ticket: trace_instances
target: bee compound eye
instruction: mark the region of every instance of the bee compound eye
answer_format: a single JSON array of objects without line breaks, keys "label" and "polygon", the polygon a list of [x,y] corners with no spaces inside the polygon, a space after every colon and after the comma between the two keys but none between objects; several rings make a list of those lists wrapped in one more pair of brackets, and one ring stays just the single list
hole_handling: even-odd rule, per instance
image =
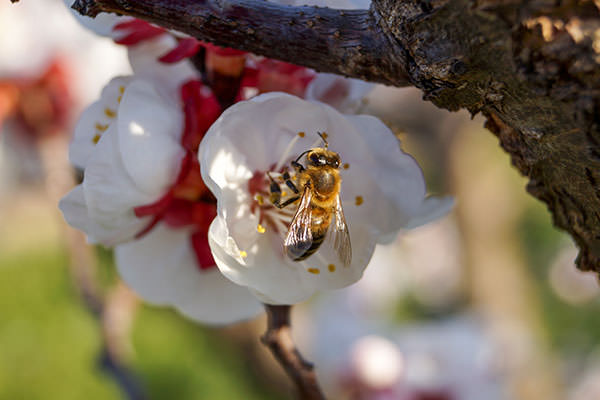
[{"label": "bee compound eye", "polygon": [[309,153],[308,158],[311,163],[315,165],[320,163],[320,158],[317,154],[313,153]]}]

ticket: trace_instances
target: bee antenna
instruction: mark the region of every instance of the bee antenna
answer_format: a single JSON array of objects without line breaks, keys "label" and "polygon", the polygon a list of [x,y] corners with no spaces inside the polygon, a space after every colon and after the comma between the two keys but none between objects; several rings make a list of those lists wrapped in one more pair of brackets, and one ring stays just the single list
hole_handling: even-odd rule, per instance
[{"label": "bee antenna", "polygon": [[295,161],[297,163],[302,157],[304,155],[310,152],[312,150],[309,150],[311,149],[307,150],[303,152],[299,155]]},{"label": "bee antenna", "polygon": [[327,150],[328,146],[328,142],[324,133],[320,132],[318,132],[316,133],[320,136],[324,143],[324,146]]}]

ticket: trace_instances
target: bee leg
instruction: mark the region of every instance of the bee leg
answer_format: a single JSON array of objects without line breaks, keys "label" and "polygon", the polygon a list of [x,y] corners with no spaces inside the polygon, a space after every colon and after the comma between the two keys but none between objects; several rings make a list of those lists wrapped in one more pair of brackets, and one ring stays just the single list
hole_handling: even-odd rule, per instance
[{"label": "bee leg", "polygon": [[287,170],[283,173],[282,177],[284,180],[287,186],[296,194],[300,193],[299,192],[298,188],[296,186],[292,181],[290,176]]},{"label": "bee leg", "polygon": [[270,184],[270,201],[273,205],[277,206],[280,204],[281,200],[282,193],[280,185],[274,180],[268,172],[267,171],[267,175],[271,183]]},{"label": "bee leg", "polygon": [[298,173],[302,172],[306,169],[301,164],[296,161],[292,161],[291,164]]},{"label": "bee leg", "polygon": [[275,202],[273,202],[273,205],[278,208],[282,209],[298,200],[299,198],[300,200],[300,196],[295,196],[288,199],[282,203],[279,203],[281,199],[280,198]]}]

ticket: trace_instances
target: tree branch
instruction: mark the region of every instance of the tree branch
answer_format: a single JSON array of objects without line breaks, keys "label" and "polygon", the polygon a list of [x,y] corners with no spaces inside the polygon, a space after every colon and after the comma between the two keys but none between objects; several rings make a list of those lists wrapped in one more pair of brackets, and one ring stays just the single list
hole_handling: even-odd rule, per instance
[{"label": "tree branch", "polygon": [[574,0],[522,2],[511,0],[374,0],[370,10],[345,11],[314,7],[291,7],[250,0],[77,0],[73,7],[86,15],[93,16],[102,11],[131,15],[218,45],[236,48],[325,71],[398,86],[413,85],[423,90],[425,98],[439,107],[454,111],[465,108],[473,114],[481,112],[487,117],[487,127],[498,136],[501,146],[511,155],[513,163],[530,181],[527,190],[548,205],[556,225],[570,232],[579,247],[578,268],[600,272],[600,48],[596,37],[600,29],[600,3]]},{"label": "tree branch", "polygon": [[72,7],[83,15],[94,16],[101,12],[110,12],[129,15],[163,26],[224,47],[231,47],[309,67],[322,72],[330,72],[396,86],[408,86],[407,76],[403,74],[400,65],[404,65],[403,52],[381,40],[383,36],[378,21],[378,16],[367,10],[338,10],[314,7],[296,7],[280,5],[267,1],[245,0],[142,0],[131,1],[113,0],[76,0]]},{"label": "tree branch", "polygon": [[301,400],[324,400],[325,398],[320,389],[313,369],[313,365],[304,360],[295,346],[291,333],[290,312],[291,306],[278,306],[265,304],[268,320],[267,330],[261,340],[269,349],[296,385]]}]

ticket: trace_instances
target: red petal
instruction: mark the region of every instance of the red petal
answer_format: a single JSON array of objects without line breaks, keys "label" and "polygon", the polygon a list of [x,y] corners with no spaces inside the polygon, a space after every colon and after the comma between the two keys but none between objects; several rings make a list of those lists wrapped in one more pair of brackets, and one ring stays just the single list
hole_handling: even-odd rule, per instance
[{"label": "red petal", "polygon": [[215,262],[210,249],[208,241],[208,237],[207,232],[203,231],[199,231],[191,235],[191,241],[192,247],[196,256],[198,267],[202,270],[206,270],[215,267]]},{"label": "red petal", "polygon": [[246,54],[247,52],[231,48],[220,47],[207,42],[201,42],[201,45],[208,51],[213,52],[219,55],[224,56],[237,56]]},{"label": "red petal", "polygon": [[199,41],[193,38],[184,38],[179,41],[177,46],[173,49],[164,55],[159,58],[159,61],[165,63],[175,63],[189,57],[193,56],[197,52],[201,45]]},{"label": "red petal", "polygon": [[181,97],[184,104],[185,123],[184,132],[182,136],[182,144],[184,148],[193,152],[197,151],[200,141],[208,129],[220,115],[222,111],[220,106],[214,95],[199,81],[190,81],[183,85],[181,89]]},{"label": "red petal", "polygon": [[158,36],[166,32],[163,28],[160,28],[141,20],[136,19],[123,22],[117,24],[113,27],[113,31],[124,31],[124,36],[114,40],[116,44],[129,45],[127,46],[135,45],[141,42]]},{"label": "red petal", "polygon": [[139,206],[134,208],[135,215],[139,218],[152,215],[157,216],[161,215],[166,210],[173,198],[172,194],[170,191],[162,197],[157,201],[153,203],[146,205]]}]

